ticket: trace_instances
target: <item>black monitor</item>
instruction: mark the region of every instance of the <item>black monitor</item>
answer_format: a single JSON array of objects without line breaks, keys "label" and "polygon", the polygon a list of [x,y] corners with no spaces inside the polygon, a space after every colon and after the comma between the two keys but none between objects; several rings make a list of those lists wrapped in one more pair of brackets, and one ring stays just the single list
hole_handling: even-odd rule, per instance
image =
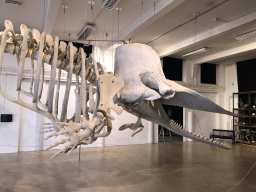
[{"label": "black monitor", "polygon": [[12,122],[12,114],[1,114],[1,122]]}]

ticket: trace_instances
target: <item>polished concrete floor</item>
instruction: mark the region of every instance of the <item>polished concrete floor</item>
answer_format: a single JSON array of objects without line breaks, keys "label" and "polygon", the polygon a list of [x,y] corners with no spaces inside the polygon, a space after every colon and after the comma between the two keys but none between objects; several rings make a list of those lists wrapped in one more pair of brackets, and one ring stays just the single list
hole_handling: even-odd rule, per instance
[{"label": "polished concrete floor", "polygon": [[[104,191],[105,192],[176,192],[226,192],[234,186],[245,176],[256,160],[256,148],[238,144],[234,144],[232,150],[227,150],[197,142],[173,142],[169,143],[152,144],[125,146],[117,146],[101,148],[82,148],[81,161],[78,161],[78,150],[72,153],[67,157],[63,154],[51,160],[50,158],[56,150],[39,152],[23,152],[16,154],[0,154],[0,192],[53,192],[57,191],[66,192],[85,192],[89,191],[98,192]],[[254,167],[244,180],[230,192],[252,192],[256,191],[256,167]]]}]

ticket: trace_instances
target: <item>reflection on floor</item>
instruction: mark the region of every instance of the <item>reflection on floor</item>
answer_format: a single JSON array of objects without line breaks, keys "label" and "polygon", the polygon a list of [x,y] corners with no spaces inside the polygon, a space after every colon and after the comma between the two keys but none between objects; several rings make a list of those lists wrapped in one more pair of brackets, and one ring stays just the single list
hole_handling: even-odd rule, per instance
[{"label": "reflection on floor", "polygon": [[183,141],[183,137],[163,127],[159,125],[158,136],[158,142],[172,142]]},{"label": "reflection on floor", "polygon": [[164,136],[164,137],[160,135],[158,137],[158,142],[162,142],[166,141],[167,142],[174,142],[183,141],[183,137],[181,136]]},{"label": "reflection on floor", "polygon": [[[227,191],[240,181],[252,166],[256,160],[256,148],[251,147],[238,144],[233,145],[232,150],[227,150],[197,142],[171,142],[164,144],[165,143],[123,146],[117,146],[101,148],[83,148],[80,163],[78,160],[78,150],[67,157],[62,154],[54,159],[50,159],[55,150],[45,152],[24,152],[16,154],[0,154],[0,191],[39,192],[49,192],[53,191],[70,192],[78,191],[80,192],[95,191],[113,192],[118,191],[125,192],[129,191],[136,192],[207,192],[214,192]],[[256,166],[248,175],[232,192],[239,192],[244,191],[249,192],[256,191]]]}]

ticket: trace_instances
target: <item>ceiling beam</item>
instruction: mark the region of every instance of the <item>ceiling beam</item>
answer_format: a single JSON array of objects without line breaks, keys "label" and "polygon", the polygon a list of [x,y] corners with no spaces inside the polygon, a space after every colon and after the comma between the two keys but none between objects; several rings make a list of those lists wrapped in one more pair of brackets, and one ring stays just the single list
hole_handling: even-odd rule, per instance
[{"label": "ceiling beam", "polygon": [[245,54],[251,54],[252,51],[255,51],[256,53],[256,48],[255,43],[251,43],[251,44],[246,45],[231,49],[221,52],[207,56],[203,57],[199,59],[194,60],[194,62],[195,64],[210,63],[210,62],[215,63],[219,61],[231,58],[235,57],[234,56],[238,57]]},{"label": "ceiling beam", "polygon": [[198,35],[196,37],[196,42],[194,37],[191,38],[174,45],[168,48],[158,52],[159,56],[161,57],[168,56],[173,54],[191,47],[208,40],[210,40],[218,36],[223,35],[231,30],[233,30],[236,28],[253,21],[256,20],[256,12],[254,12],[233,21],[222,25],[206,32]]},{"label": "ceiling beam", "polygon": [[49,0],[45,1],[47,2],[45,6],[46,6],[45,16],[44,21],[44,27],[43,31],[47,33],[47,34],[51,34],[52,30],[54,26],[55,21],[59,10],[59,8],[61,4],[62,0]]},{"label": "ceiling beam", "polygon": [[[162,0],[157,4],[156,4],[155,8],[153,7],[148,11],[144,14],[142,16],[142,20],[140,16],[137,20],[136,20],[129,26],[124,30],[120,32],[119,37],[118,39],[118,35],[114,36],[113,39],[128,40],[128,39],[133,37],[136,33],[144,29],[150,25],[155,22],[163,16],[175,8],[186,0]],[[108,43],[105,47],[105,49],[110,48],[108,47],[112,46],[112,43]]]},{"label": "ceiling beam", "polygon": [[186,0],[161,0],[156,6],[154,10],[154,7],[152,8],[144,14],[142,16],[142,20],[140,16],[135,22],[134,22],[124,30],[120,33],[120,35],[119,39],[127,39],[132,37],[139,31],[140,31],[153,23],[175,8],[179,5],[185,1]]}]

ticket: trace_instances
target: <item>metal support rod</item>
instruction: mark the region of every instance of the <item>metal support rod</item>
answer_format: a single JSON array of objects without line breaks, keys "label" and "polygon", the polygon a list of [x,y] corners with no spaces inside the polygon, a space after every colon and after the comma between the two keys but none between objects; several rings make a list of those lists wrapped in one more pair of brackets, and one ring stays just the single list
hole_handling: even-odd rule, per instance
[{"label": "metal support rod", "polygon": [[90,45],[90,42],[117,42],[121,41],[123,44],[127,44],[128,43],[124,41],[126,40],[70,40],[70,42],[81,42],[88,41]]},{"label": "metal support rod", "polygon": [[81,145],[79,145],[79,163],[81,159]]}]

